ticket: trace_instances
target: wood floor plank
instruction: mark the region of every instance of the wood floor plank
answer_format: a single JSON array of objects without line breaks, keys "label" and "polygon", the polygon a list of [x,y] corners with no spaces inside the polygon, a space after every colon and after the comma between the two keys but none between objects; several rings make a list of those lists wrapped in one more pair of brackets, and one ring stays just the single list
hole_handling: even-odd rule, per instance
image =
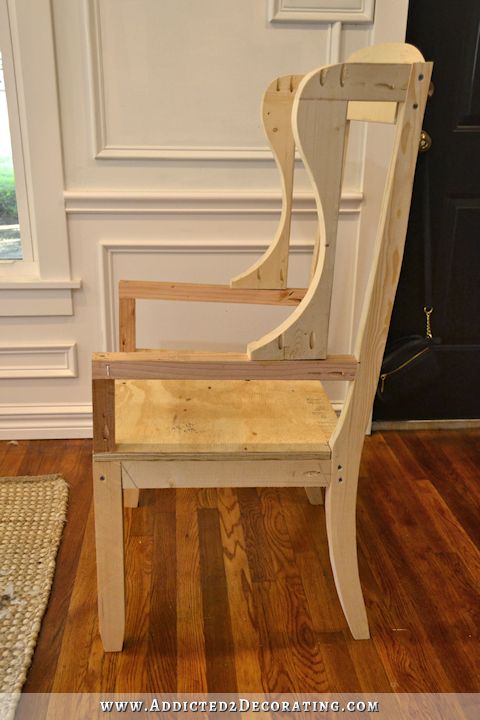
[{"label": "wood floor plank", "polygon": [[477,491],[479,475],[480,457],[475,461],[472,452],[472,446],[466,444],[466,438],[459,442],[459,437],[451,431],[429,431],[422,433],[385,433],[385,441],[395,457],[399,459],[404,469],[407,462],[415,469],[418,479],[429,480],[441,495],[459,520],[462,526],[477,544],[480,544],[480,524],[478,520],[480,513],[480,497]]},{"label": "wood floor plank", "polygon": [[28,450],[31,451],[27,454],[32,456],[32,447],[27,439],[20,441],[0,441],[0,476],[5,477],[20,475],[19,469],[24,458]]},{"label": "wood floor plank", "polygon": [[369,602],[368,608],[373,641],[380,657],[391,685],[395,692],[452,692],[453,688],[424,626],[424,618],[418,605],[418,593],[413,594],[404,588],[404,579],[395,567],[395,560],[391,557],[387,542],[379,541],[374,525],[375,519],[363,506],[360,499],[359,516],[364,529],[359,536],[361,547],[373,572],[377,587],[377,602]]},{"label": "wood floor plank", "polygon": [[164,490],[157,492],[151,491],[156,500],[156,505],[153,506],[154,524],[151,589],[150,594],[150,622],[147,661],[150,679],[149,687],[156,692],[167,693],[176,692],[177,686],[177,613],[176,609],[177,591],[177,575],[175,496],[174,490]]},{"label": "wood floor plank", "polygon": [[295,557],[277,489],[273,488],[263,488],[257,490],[260,503],[260,513],[273,569],[273,580],[259,584],[262,599],[269,599],[269,606],[266,614],[268,630],[278,638],[278,644],[288,647],[293,676],[290,691],[309,692],[322,692],[328,685],[324,661],[315,636],[315,632],[301,576],[295,562]]},{"label": "wood floor plank", "polygon": [[[418,569],[421,556],[427,557],[431,547],[438,549],[442,544],[441,533],[432,533],[432,524],[424,524],[424,507],[420,510],[421,498],[415,495],[417,486],[427,481],[410,481],[395,463],[390,463],[390,474],[388,479],[384,478],[383,492],[378,492],[376,498],[376,515],[360,501],[360,511],[365,510],[368,517],[362,526],[365,534],[369,526],[381,523],[382,546],[377,545],[377,557],[382,557],[382,568],[390,563],[390,571],[387,575],[396,576],[399,588],[396,593],[391,595],[392,600],[403,598],[403,616],[399,619],[400,625],[395,629],[391,628],[397,638],[403,642],[421,638],[417,648],[421,651],[416,658],[422,665],[428,661],[433,684],[421,691],[438,692],[438,685],[456,687],[456,663],[451,654],[440,661],[434,642],[445,630],[433,601],[427,579]],[[365,459],[369,476],[369,482],[372,487],[375,479],[379,480],[389,452],[385,444],[378,443],[373,457],[367,455]],[[374,561],[371,551],[371,541],[362,545],[363,552],[369,553],[369,561],[372,566]],[[400,487],[410,498],[410,503],[402,505]],[[388,546],[388,555],[383,549]],[[420,681],[423,685],[425,674]],[[405,659],[399,654],[400,661]],[[418,678],[415,682],[418,689]]]},{"label": "wood floor plank", "polygon": [[26,474],[40,474],[60,473],[69,483],[69,495],[67,509],[67,516],[56,561],[56,568],[50,598],[42,624],[42,631],[39,636],[35,654],[24,688],[26,692],[46,693],[51,691],[58,660],[84,536],[86,521],[91,504],[92,495],[91,466],[91,442],[82,440],[69,440],[67,453],[56,441],[32,441],[29,447],[28,456],[34,463],[25,460],[22,472]]},{"label": "wood floor plank", "polygon": [[124,528],[125,536],[126,631],[123,651],[114,657],[116,674],[115,692],[135,692],[136,688],[152,689],[150,682],[150,663],[145,662],[150,641],[152,576],[153,538],[142,536],[132,536],[131,527],[134,511],[130,509],[125,513],[126,519]]},{"label": "wood floor plank", "polygon": [[253,488],[237,488],[236,492],[239,500],[241,519],[245,533],[246,547],[250,565],[253,582],[262,582],[274,580],[275,575],[274,557],[271,553],[261,512],[257,490]]},{"label": "wood floor plank", "polygon": [[321,651],[329,681],[329,687],[332,691],[367,692],[373,689],[379,692],[391,692],[391,686],[377,652],[371,642],[353,641],[337,597],[329,561],[325,521],[325,510],[323,506],[313,506],[308,502],[305,492],[299,489],[280,489],[279,493],[286,518],[288,529],[305,590],[311,616],[314,623],[318,643]]},{"label": "wood floor plank", "polygon": [[[391,692],[392,688],[380,658],[373,643],[368,641],[353,641],[337,596],[329,559],[325,520],[325,508],[321,506],[314,506],[309,503],[304,492],[298,491],[296,512],[289,515],[288,525],[292,538],[296,538],[294,547],[302,574],[303,583],[306,590],[312,617],[322,634],[320,644],[330,682],[330,687],[337,691],[362,692]],[[368,567],[360,553],[360,574],[366,591],[370,584],[365,582],[368,575]],[[307,552],[300,552],[303,541],[298,538],[307,538]]]},{"label": "wood floor plank", "polygon": [[234,488],[220,488],[218,492],[218,506],[222,547],[228,592],[238,692],[247,692],[252,688],[263,688],[258,621],[253,595],[253,583],[247,553],[245,534],[243,528],[237,492]]},{"label": "wood floor plank", "polygon": [[117,680],[117,653],[104,653],[99,634],[97,615],[96,580],[93,507],[91,507],[88,517],[79,561],[65,625],[61,647],[51,692],[55,693],[102,692],[111,693],[115,691]]},{"label": "wood floor plank", "polygon": [[142,491],[140,508],[126,510],[127,570],[128,587],[126,648],[124,654],[104,654],[98,634],[89,440],[19,441],[18,446],[0,442],[0,471],[2,475],[61,473],[70,485],[69,505],[52,591],[25,688],[26,692],[118,691],[189,692],[236,689],[240,692],[407,692],[479,692],[480,636],[480,540],[478,516],[480,505],[480,430],[377,433],[366,439],[359,486],[358,529],[360,573],[372,632],[371,641],[352,641],[336,596],[330,567],[324,524],[324,508],[311,506],[300,488]]},{"label": "wood floor plank", "polygon": [[176,546],[177,568],[177,692],[182,693],[198,693],[207,691],[207,676],[205,652],[204,623],[201,584],[199,539],[197,509],[197,491],[188,489],[177,490],[176,499]]},{"label": "wood floor plank", "polygon": [[208,691],[212,693],[228,692],[237,693],[237,682],[234,658],[234,645],[232,633],[230,612],[225,570],[223,560],[223,552],[218,510],[214,508],[200,508],[198,514],[200,557],[205,643],[207,682]]}]

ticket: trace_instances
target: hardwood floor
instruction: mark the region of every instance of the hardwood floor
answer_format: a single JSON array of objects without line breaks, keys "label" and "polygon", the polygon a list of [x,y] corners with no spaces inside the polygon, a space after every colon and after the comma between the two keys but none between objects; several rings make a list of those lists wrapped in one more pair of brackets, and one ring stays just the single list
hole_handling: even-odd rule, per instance
[{"label": "hardwood floor", "polygon": [[479,692],[480,640],[480,430],[376,433],[366,441],[362,465],[358,509],[359,565],[373,637],[369,641],[352,641],[336,596],[328,558],[323,507],[309,505],[303,489],[143,491],[140,508],[126,511],[127,563],[127,639],[123,654],[103,654],[97,630],[95,572],[90,465],[90,440],[22,441],[17,445],[0,442],[0,474],[4,476],[60,472],[71,485],[69,508],[51,597],[25,688],[25,692],[263,692]]}]

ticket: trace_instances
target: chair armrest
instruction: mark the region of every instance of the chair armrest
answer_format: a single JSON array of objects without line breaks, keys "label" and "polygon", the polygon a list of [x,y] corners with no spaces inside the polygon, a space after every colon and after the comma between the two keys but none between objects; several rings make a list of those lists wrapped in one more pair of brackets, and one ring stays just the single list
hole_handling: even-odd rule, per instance
[{"label": "chair armrest", "polygon": [[140,299],[186,301],[280,305],[294,306],[300,303],[306,292],[306,288],[266,289],[233,288],[228,285],[214,284],[179,283],[165,282],[121,280],[119,284],[119,299]]},{"label": "chair armrest", "polygon": [[233,288],[228,285],[202,284],[123,280],[119,281],[119,315],[120,349],[124,351],[134,351],[136,347],[136,299],[232,303],[261,304],[287,306],[295,306],[300,303],[306,292],[305,288],[277,289],[265,289]]}]

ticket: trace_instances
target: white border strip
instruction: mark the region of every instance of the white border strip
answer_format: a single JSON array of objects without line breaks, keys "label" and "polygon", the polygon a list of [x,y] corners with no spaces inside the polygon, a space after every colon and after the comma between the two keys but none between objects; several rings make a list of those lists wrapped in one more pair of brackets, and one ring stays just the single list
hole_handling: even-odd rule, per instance
[{"label": "white border strip", "polygon": [[268,0],[268,18],[270,22],[281,23],[297,22],[308,23],[326,23],[340,21],[346,23],[372,23],[374,18],[375,0],[360,0],[345,2],[339,2],[339,0],[318,0],[314,3],[303,0]]}]

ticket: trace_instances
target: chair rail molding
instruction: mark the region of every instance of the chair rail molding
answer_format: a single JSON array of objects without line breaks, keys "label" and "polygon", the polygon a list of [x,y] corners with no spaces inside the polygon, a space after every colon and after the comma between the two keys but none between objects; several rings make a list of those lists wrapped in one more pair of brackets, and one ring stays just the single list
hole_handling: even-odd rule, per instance
[{"label": "chair rail molding", "polygon": [[[72,190],[63,193],[67,215],[82,214],[175,214],[250,215],[281,214],[281,194],[274,191],[246,191],[228,190],[175,191],[93,190]],[[340,214],[360,214],[363,199],[363,192],[355,190],[346,190],[342,193]],[[293,216],[316,215],[316,210],[314,196],[311,192],[295,193],[294,199]]]},{"label": "chair rail molding", "polygon": [[372,23],[374,19],[375,0],[268,0],[268,18],[270,22],[278,22],[287,23],[291,22],[314,23],[332,23],[340,21],[346,23]]}]

